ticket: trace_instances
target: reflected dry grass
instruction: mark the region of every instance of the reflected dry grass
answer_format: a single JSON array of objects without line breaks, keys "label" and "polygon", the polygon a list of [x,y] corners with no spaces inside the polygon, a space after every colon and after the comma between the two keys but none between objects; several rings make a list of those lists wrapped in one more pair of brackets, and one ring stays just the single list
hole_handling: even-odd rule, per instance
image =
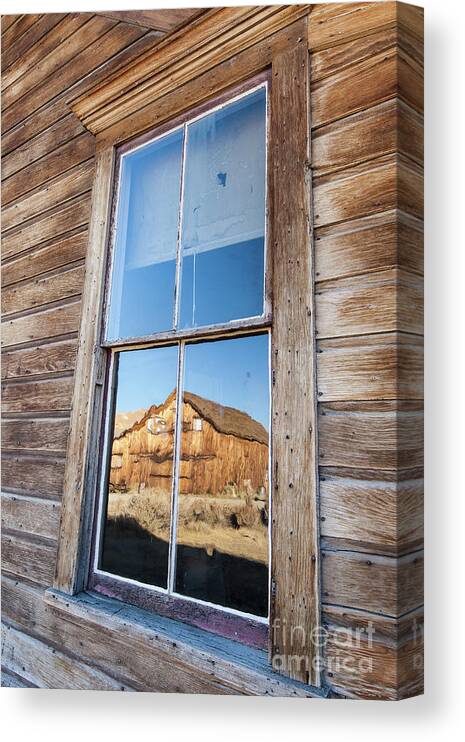
[{"label": "reflected dry grass", "polygon": [[[233,489],[218,496],[206,495],[181,495],[179,499],[177,537],[180,544],[206,549],[210,555],[217,550],[224,553],[268,564],[268,507],[266,502],[249,492],[238,492]],[[162,490],[147,489],[142,492],[109,493],[107,517],[122,523],[126,519],[133,519],[143,528],[155,537],[167,541],[169,537],[171,510],[171,496],[169,492]]]}]

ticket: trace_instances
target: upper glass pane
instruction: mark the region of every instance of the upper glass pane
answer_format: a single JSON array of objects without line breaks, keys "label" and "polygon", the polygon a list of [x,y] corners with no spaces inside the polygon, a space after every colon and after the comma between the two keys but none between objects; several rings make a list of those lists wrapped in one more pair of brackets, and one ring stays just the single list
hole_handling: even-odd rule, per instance
[{"label": "upper glass pane", "polygon": [[104,571],[163,588],[167,586],[173,468],[174,435],[176,409],[177,347],[160,347],[118,353],[117,390],[113,423],[111,457],[109,463],[105,519],[103,525],[103,539],[99,565]]},{"label": "upper glass pane", "polygon": [[177,246],[178,238],[183,136],[183,130],[179,129],[122,157],[112,277],[110,307],[107,331],[107,340],[141,336],[171,329],[173,325]]},{"label": "upper glass pane", "polygon": [[187,134],[182,217],[182,244],[181,297],[179,317],[179,327],[184,328],[216,324],[263,314],[264,284],[265,191],[266,181],[266,87],[261,88],[187,125]]}]

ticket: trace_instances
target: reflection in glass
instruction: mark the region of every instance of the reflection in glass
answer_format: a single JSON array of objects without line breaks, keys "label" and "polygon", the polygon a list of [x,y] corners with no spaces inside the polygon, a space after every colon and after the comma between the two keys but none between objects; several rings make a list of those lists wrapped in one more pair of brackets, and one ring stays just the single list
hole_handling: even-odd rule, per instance
[{"label": "reflection in glass", "polygon": [[268,612],[269,404],[268,334],[186,345],[184,361],[184,385],[181,454],[179,479],[175,591],[195,598],[256,615],[266,616]]},{"label": "reflection in glass", "polygon": [[113,270],[107,339],[141,336],[172,328],[179,216],[181,168],[183,141],[183,130],[179,129],[122,157]]},{"label": "reflection in glass", "polygon": [[103,544],[99,567],[105,571],[160,587],[167,587],[175,418],[176,403],[177,347],[172,346],[118,353],[117,390]]},{"label": "reflection in glass", "polygon": [[266,90],[262,87],[248,95],[187,125],[187,134],[182,229],[182,262],[180,328],[227,322],[236,319],[261,315],[263,311],[264,272],[265,188],[266,135]]}]

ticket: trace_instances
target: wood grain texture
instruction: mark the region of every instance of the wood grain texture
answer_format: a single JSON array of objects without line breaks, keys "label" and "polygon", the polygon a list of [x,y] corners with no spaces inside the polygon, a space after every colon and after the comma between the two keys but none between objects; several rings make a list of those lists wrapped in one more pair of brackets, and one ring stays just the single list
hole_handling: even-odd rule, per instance
[{"label": "wood grain texture", "polygon": [[48,499],[2,493],[1,497],[2,509],[2,528],[26,533],[32,535],[56,540],[58,535],[60,508],[59,503]]},{"label": "wood grain texture", "polygon": [[2,447],[6,450],[32,450],[62,453],[66,450],[66,446],[69,424],[66,418],[48,418],[32,419],[26,419],[3,420],[2,428]]},{"label": "wood grain texture", "polygon": [[55,243],[60,238],[68,237],[70,232],[80,231],[87,228],[90,210],[90,191],[55,210],[28,221],[25,225],[21,225],[10,233],[2,237],[3,254],[5,258],[12,258],[40,245]]},{"label": "wood grain texture", "polygon": [[42,278],[35,279],[11,288],[4,289],[2,293],[2,312],[4,316],[49,304],[73,297],[80,297],[84,276],[84,266],[80,265]]},{"label": "wood grain texture", "polygon": [[410,480],[397,482],[369,481],[336,476],[324,477],[320,481],[321,533],[323,538],[327,537],[353,542],[363,542],[366,552],[370,547],[378,553],[394,555],[399,551],[416,548],[422,543],[423,533],[423,480]]},{"label": "wood grain texture", "polygon": [[9,626],[3,626],[2,631],[2,660],[6,670],[24,676],[28,683],[36,687],[56,689],[82,689],[129,691],[130,687],[83,663],[75,657],[70,657],[35,639]]},{"label": "wood grain texture", "polygon": [[24,579],[35,584],[46,587],[50,585],[53,578],[56,553],[56,542],[31,540],[8,533],[3,531],[1,540],[2,546],[2,572],[19,579]]},{"label": "wood grain texture", "polygon": [[319,460],[321,466],[333,466],[395,470],[423,466],[423,415],[417,404],[397,402],[342,403],[327,403],[319,405]]},{"label": "wood grain texture", "polygon": [[322,402],[329,401],[336,401],[390,399],[423,399],[423,341],[420,337],[395,333],[318,341],[317,352],[318,401]]},{"label": "wood grain texture", "polygon": [[135,24],[144,28],[152,28],[159,31],[166,32],[171,32],[179,26],[185,23],[205,11],[200,8],[188,9],[190,8],[169,8],[171,9],[151,10],[121,11],[111,12],[105,11],[98,14],[113,19]]},{"label": "wood grain texture", "polygon": [[[318,648],[302,644],[302,636],[309,637],[319,618],[319,566],[316,497],[317,482],[316,465],[316,408],[313,293],[313,247],[309,235],[311,194],[308,173],[309,143],[309,84],[308,51],[300,41],[295,47],[273,59],[272,73],[271,128],[273,183],[273,290],[274,312],[272,351],[273,397],[272,479],[273,483],[272,548],[273,589],[271,625],[279,629],[271,632],[271,659],[281,658],[284,672],[294,678],[319,686],[319,673],[314,660]],[[281,625],[296,628],[290,647],[285,645]],[[286,662],[290,656],[303,657],[302,665]],[[306,23],[302,23],[302,36],[306,35]]]},{"label": "wood grain texture", "polygon": [[72,375],[63,377],[37,381],[33,380],[13,382],[3,382],[2,392],[3,396],[3,409],[4,413],[28,412],[29,413],[49,411],[60,412],[68,412],[70,408],[73,383]]},{"label": "wood grain texture", "polygon": [[346,551],[341,552],[325,550],[322,555],[322,602],[358,608],[394,617],[398,617],[417,607],[423,600],[423,555],[417,552],[398,558],[370,555]]},{"label": "wood grain texture", "polygon": [[72,301],[72,303],[67,303],[57,307],[41,311],[4,321],[2,331],[2,344],[4,348],[26,343],[35,342],[39,340],[52,338],[74,332],[78,329],[81,309],[80,301]]},{"label": "wood grain texture", "polygon": [[238,643],[218,638],[212,642],[207,633],[178,622],[166,620],[100,596],[81,595],[77,599],[57,593],[46,593],[28,585],[16,584],[6,577],[2,582],[6,620],[16,627],[21,626],[45,640],[57,643],[92,666],[128,682],[138,690],[165,692],[216,693],[305,697],[323,695],[305,685],[291,681],[269,670],[264,651],[244,651]]},{"label": "wood grain texture", "polygon": [[41,375],[43,377],[49,374],[59,374],[73,369],[75,364],[76,348],[76,339],[68,339],[68,340],[53,342],[21,350],[15,350],[3,353],[2,358],[2,379],[23,379]]},{"label": "wood grain texture", "polygon": [[112,185],[113,161],[114,156],[112,148],[102,150],[97,156],[89,239],[92,249],[87,255],[85,282],[83,292],[83,304],[86,309],[86,322],[81,324],[79,333],[73,398],[64,487],[63,504],[55,582],[55,586],[71,594],[83,589],[86,571],[81,562],[83,553],[88,560],[89,517],[92,506],[90,501],[91,484],[85,476],[89,459],[92,455],[93,435],[97,434],[92,428],[101,390],[97,385],[100,380],[103,351],[95,352],[98,335],[98,325],[103,297],[103,268],[106,255]]},{"label": "wood grain texture", "polygon": [[394,269],[376,273],[320,283],[316,292],[316,326],[318,338],[337,337],[396,331],[420,335],[423,333],[423,280],[418,276]]},{"label": "wood grain texture", "polygon": [[423,226],[420,220],[397,210],[380,213],[315,230],[315,248],[316,280],[321,281],[346,276],[369,273],[397,266],[409,272],[423,274]]},{"label": "wood grain texture", "polygon": [[9,492],[20,494],[29,494],[36,496],[53,499],[60,499],[62,492],[64,469],[64,461],[63,457],[27,453],[21,454],[4,452],[2,459],[2,487]]},{"label": "wood grain texture", "polygon": [[369,162],[365,163],[316,179],[314,190],[315,226],[320,227],[331,224],[387,211],[393,209],[398,209],[421,219],[423,215],[423,175],[421,170],[411,162],[397,155],[388,155]]},{"label": "wood grain texture", "polygon": [[312,140],[312,159],[315,176],[324,174],[366,161],[397,152],[421,163],[423,154],[423,118],[400,99],[393,99],[357,113],[317,129]]},{"label": "wood grain texture", "polygon": [[34,251],[5,263],[2,268],[2,286],[6,287],[17,282],[26,280],[57,269],[63,268],[82,260],[86,255],[88,237],[86,229],[66,237],[58,238],[58,240]]},{"label": "wood grain texture", "polygon": [[286,27],[308,12],[309,5],[287,6],[228,7],[216,9],[204,15],[179,35],[175,34],[151,53],[142,58],[125,72],[124,77],[102,86],[91,95],[76,100],[73,104],[73,109],[89,129],[96,134],[151,102],[251,46],[258,41]]}]

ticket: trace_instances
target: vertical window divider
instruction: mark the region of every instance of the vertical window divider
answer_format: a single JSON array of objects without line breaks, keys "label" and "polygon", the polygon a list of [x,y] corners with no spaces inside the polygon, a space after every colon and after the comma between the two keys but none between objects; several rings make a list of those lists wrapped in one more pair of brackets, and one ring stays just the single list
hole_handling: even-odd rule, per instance
[{"label": "vertical window divider", "polygon": [[177,392],[176,397],[175,426],[175,431],[173,449],[173,468],[171,510],[169,551],[168,576],[168,594],[174,593],[176,566],[176,548],[177,526],[179,494],[179,482],[181,451],[182,422],[183,412],[184,360],[185,342],[181,340],[178,346]]},{"label": "vertical window divider", "polygon": [[182,247],[182,235],[183,215],[184,193],[185,169],[186,158],[187,138],[188,127],[186,122],[183,126],[183,141],[180,184],[180,194],[179,215],[176,260],[175,288],[173,321],[173,329],[178,330],[180,309],[181,287],[181,282],[182,278],[181,273]]}]

